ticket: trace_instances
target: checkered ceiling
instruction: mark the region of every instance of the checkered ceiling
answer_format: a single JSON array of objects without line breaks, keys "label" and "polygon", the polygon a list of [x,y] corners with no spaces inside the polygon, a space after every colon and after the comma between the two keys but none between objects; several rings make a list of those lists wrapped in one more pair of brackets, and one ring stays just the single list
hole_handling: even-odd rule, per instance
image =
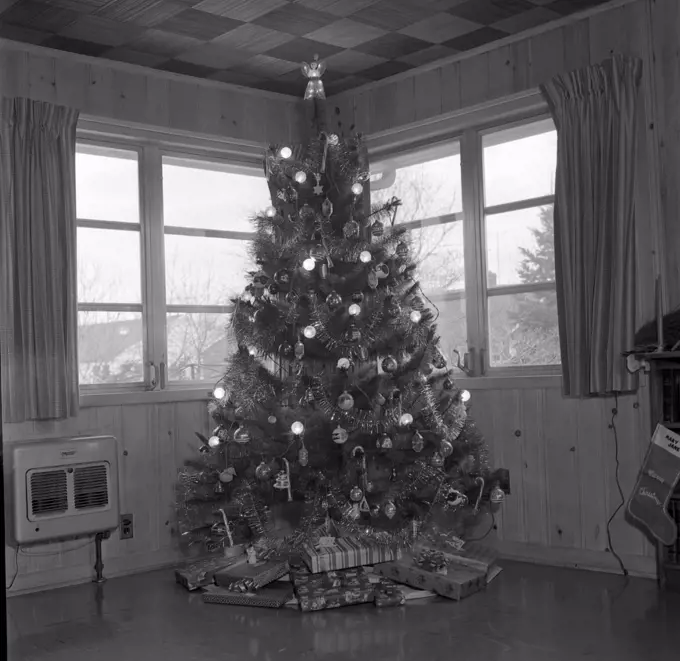
[{"label": "checkered ceiling", "polygon": [[299,65],[317,54],[329,64],[324,79],[328,95],[349,89],[491,42],[602,3],[607,0],[0,0],[0,37],[163,70],[294,95],[302,95],[305,84]]}]

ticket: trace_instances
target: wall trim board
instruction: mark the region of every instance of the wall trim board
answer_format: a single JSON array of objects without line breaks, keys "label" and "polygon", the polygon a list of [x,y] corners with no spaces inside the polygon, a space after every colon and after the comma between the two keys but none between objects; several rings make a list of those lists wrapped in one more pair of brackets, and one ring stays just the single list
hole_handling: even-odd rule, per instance
[{"label": "wall trim board", "polygon": [[[607,573],[620,574],[620,568],[614,556],[610,552],[571,548],[542,546],[531,544],[501,540],[494,540],[493,545],[502,558],[521,562],[592,571],[598,571]],[[656,558],[652,556],[621,555],[622,560],[630,576],[651,579],[656,579],[657,575]]]},{"label": "wall trim board", "polygon": [[98,392],[80,392],[80,407],[84,408],[129,405],[148,405],[178,402],[203,401],[207,404],[211,396],[209,388],[202,388],[155,391]]},{"label": "wall trim board", "polygon": [[[94,574],[94,549],[92,546],[91,555],[91,564],[67,567],[55,568],[22,575],[20,570],[11,590],[5,591],[8,597],[16,596],[88,583],[92,581]],[[177,566],[181,561],[181,556],[179,550],[172,548],[146,553],[140,553],[106,559],[104,556],[104,576],[108,579]],[[104,542],[104,555],[105,551],[106,542]]]},{"label": "wall trim board", "polygon": [[612,0],[606,3],[536,27],[483,45],[465,52],[440,59],[383,79],[365,84],[328,97],[330,102],[353,96],[361,92],[369,91],[411,77],[415,77],[422,73],[508,46],[531,38],[535,36],[573,24],[595,15],[633,3],[647,0]]},{"label": "wall trim board", "polygon": [[[191,83],[199,86],[215,88],[225,91],[231,90],[243,94],[265,98],[289,101],[298,97],[297,96],[278,93],[202,78],[195,77],[124,62],[53,49],[42,46],[0,38],[0,52],[4,49],[17,50],[58,59],[106,67],[115,70],[138,74],[149,75],[162,79]],[[304,80],[301,74],[301,95],[304,88]]]}]

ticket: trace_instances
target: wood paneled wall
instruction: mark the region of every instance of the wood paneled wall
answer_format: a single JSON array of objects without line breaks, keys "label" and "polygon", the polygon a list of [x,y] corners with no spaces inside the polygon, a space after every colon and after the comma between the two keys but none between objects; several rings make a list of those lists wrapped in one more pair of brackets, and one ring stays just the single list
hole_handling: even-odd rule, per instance
[{"label": "wood paneled wall", "polygon": [[[211,427],[205,400],[191,402],[91,407],[83,408],[76,419],[61,422],[29,423],[5,425],[5,468],[6,496],[11,496],[12,475],[10,462],[12,443],[25,440],[96,434],[114,435],[119,441],[120,513],[132,513],[134,517],[134,538],[120,541],[118,531],[103,543],[105,576],[124,574],[175,563],[179,558],[176,541],[171,534],[174,504],[174,489],[178,470],[187,458],[195,456],[198,443],[193,432],[207,433]],[[93,575],[94,548],[92,543],[75,540],[27,549],[16,555],[15,549],[6,545],[6,585],[10,583],[18,568],[12,592],[40,589],[90,580]]]},{"label": "wood paneled wall", "polygon": [[262,143],[267,141],[298,140],[305,123],[301,100],[293,97],[152,70],[136,66],[30,46],[0,39],[0,96],[20,96],[78,108],[82,114],[107,119]]}]

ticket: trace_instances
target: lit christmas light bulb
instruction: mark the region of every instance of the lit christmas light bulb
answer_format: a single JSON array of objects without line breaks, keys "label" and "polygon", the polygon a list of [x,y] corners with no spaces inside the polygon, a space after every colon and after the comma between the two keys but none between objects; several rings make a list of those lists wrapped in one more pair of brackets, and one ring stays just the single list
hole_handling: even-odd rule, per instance
[{"label": "lit christmas light bulb", "polygon": [[372,254],[368,251],[362,251],[359,256],[362,263],[370,263],[372,260]]},{"label": "lit christmas light bulb", "polygon": [[304,432],[304,427],[303,423],[299,421],[295,421],[291,426],[291,430],[294,434],[299,436],[300,435]]},{"label": "lit christmas light bulb", "polygon": [[257,353],[257,351],[254,347],[250,347],[248,351],[250,356],[254,357]]},{"label": "lit christmas light bulb", "polygon": [[421,320],[422,316],[419,310],[413,310],[410,314],[410,319],[413,323],[417,323]]},{"label": "lit christmas light bulb", "polygon": [[301,184],[305,183],[307,179],[307,174],[303,171],[297,171],[294,176],[296,182],[300,184]]},{"label": "lit christmas light bulb", "polygon": [[360,195],[363,191],[363,186],[361,183],[357,182],[352,185],[351,190],[354,195]]},{"label": "lit christmas light bulb", "polygon": [[279,154],[281,158],[286,159],[290,158],[292,155],[292,151],[290,147],[286,146],[285,146],[280,149]]},{"label": "lit christmas light bulb", "polygon": [[277,215],[277,211],[275,207],[274,206],[270,206],[266,208],[265,212],[266,216],[271,218],[276,216]]},{"label": "lit christmas light bulb", "polygon": [[361,307],[357,304],[353,304],[349,306],[348,313],[352,316],[357,316],[359,315],[361,311]]},{"label": "lit christmas light bulb", "polygon": [[413,416],[409,413],[405,413],[400,416],[399,423],[402,426],[408,426],[412,424],[413,422]]},{"label": "lit christmas light bulb", "polygon": [[462,390],[460,393],[460,398],[462,402],[466,402],[470,400],[471,396],[470,392],[466,390]]},{"label": "lit christmas light bulb", "polygon": [[316,329],[315,327],[310,325],[310,326],[305,327],[303,331],[304,336],[309,339],[314,338],[316,335]]},{"label": "lit christmas light bulb", "polygon": [[218,399],[222,399],[226,396],[226,392],[225,388],[221,386],[216,386],[213,392],[213,394],[214,398]]},{"label": "lit christmas light bulb", "polygon": [[208,445],[213,448],[214,448],[220,445],[220,439],[216,436],[211,436],[208,441]]},{"label": "lit christmas light bulb", "polygon": [[309,257],[304,260],[302,265],[305,270],[309,271],[313,271],[316,265],[316,263],[314,259],[310,257]]}]

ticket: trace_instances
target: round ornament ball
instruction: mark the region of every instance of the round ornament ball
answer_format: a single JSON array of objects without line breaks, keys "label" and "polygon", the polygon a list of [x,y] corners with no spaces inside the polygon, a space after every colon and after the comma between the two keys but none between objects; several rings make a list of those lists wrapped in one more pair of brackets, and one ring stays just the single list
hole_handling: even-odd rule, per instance
[{"label": "round ornament ball", "polygon": [[273,282],[269,284],[267,288],[267,292],[270,296],[274,296],[278,294],[280,290],[280,288],[278,284],[274,282]]},{"label": "round ornament ball", "polygon": [[342,297],[335,291],[331,291],[326,298],[326,303],[329,309],[334,309],[338,307],[342,304]]},{"label": "round ornament ball", "polygon": [[219,477],[220,482],[224,483],[228,483],[232,482],[235,476],[235,471],[233,467],[230,467],[220,472]]},{"label": "round ornament ball", "polygon": [[350,220],[344,225],[343,230],[344,236],[349,239],[358,236],[360,229],[359,224],[354,220]]},{"label": "round ornament ball", "polygon": [[395,504],[391,501],[388,501],[385,506],[384,508],[384,512],[388,519],[392,519],[396,514],[396,508]]},{"label": "round ornament ball", "polygon": [[345,391],[338,397],[337,404],[340,409],[346,411],[350,410],[354,405],[354,399],[351,394]]},{"label": "round ornament ball", "polygon": [[383,223],[377,220],[371,225],[371,234],[377,238],[383,236],[384,232],[384,227]]},{"label": "round ornament ball", "polygon": [[250,442],[250,434],[247,428],[242,426],[235,430],[234,435],[234,441],[240,444],[244,444]]},{"label": "round ornament ball", "polygon": [[300,465],[304,467],[308,465],[309,458],[309,454],[307,449],[304,447],[302,447],[299,452],[298,455],[298,461]]},{"label": "round ornament ball", "polygon": [[381,263],[376,266],[375,271],[378,278],[381,279],[387,278],[389,275],[389,268],[386,263]]},{"label": "round ornament ball", "polygon": [[293,351],[293,347],[289,342],[285,342],[281,344],[279,349],[281,354],[284,356],[288,356],[292,355]]},{"label": "round ornament ball", "polygon": [[268,423],[270,424],[274,424],[277,422],[277,418],[273,415],[270,415],[268,418]]},{"label": "round ornament ball", "polygon": [[450,457],[453,452],[453,446],[450,442],[446,440],[442,440],[440,443],[440,453],[445,457]]},{"label": "round ornament ball", "polygon": [[271,467],[263,461],[257,466],[255,473],[257,478],[263,481],[267,480],[271,477],[272,471]]},{"label": "round ornament ball", "polygon": [[364,301],[364,293],[360,291],[357,291],[352,294],[351,299],[353,303],[360,304]]},{"label": "round ornament ball", "polygon": [[492,489],[489,495],[489,499],[491,503],[498,504],[502,503],[505,499],[505,494],[503,490],[497,485],[492,488]]},{"label": "round ornament ball", "polygon": [[287,269],[281,269],[274,274],[274,278],[275,282],[279,285],[286,285],[290,284],[291,278],[291,272]]},{"label": "round ornament ball", "polygon": [[327,141],[330,146],[337,146],[339,143],[339,138],[337,134],[332,133],[327,135]]},{"label": "round ornament ball", "polygon": [[348,433],[345,429],[338,425],[332,432],[332,439],[335,444],[341,445],[345,443],[348,439]]},{"label": "round ornament ball", "polygon": [[358,486],[354,486],[351,490],[349,495],[350,499],[354,502],[358,502],[362,500],[363,496],[363,492]]},{"label": "round ornament ball", "polygon": [[412,438],[411,446],[414,451],[419,453],[423,450],[424,446],[424,441],[423,437],[420,432],[416,431]]},{"label": "round ornament ball", "polygon": [[399,258],[404,259],[408,256],[409,251],[408,246],[405,242],[401,242],[397,245],[396,249],[396,253]]},{"label": "round ornament ball", "polygon": [[398,367],[398,364],[395,358],[391,356],[386,356],[383,360],[381,365],[384,372],[388,373],[392,373],[396,371]]}]

